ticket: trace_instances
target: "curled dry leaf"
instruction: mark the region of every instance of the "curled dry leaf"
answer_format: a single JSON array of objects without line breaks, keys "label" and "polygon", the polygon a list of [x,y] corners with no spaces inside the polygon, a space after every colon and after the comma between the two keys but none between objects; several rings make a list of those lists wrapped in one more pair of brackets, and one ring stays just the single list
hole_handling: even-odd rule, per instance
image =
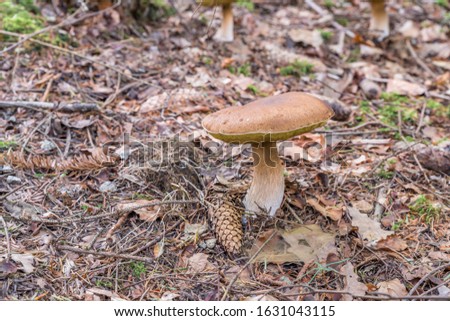
[{"label": "curled dry leaf", "polygon": [[150,206],[139,209],[133,211],[138,214],[140,219],[149,222],[153,222],[162,215],[161,207],[157,205],[151,206],[151,204],[159,200],[148,201],[150,200],[137,200],[131,202],[127,201],[117,205],[117,210],[126,212],[128,207],[131,211],[131,209],[136,206],[144,205],[148,204]]},{"label": "curled dry leaf", "polygon": [[[255,262],[270,262],[275,263],[298,262],[305,262],[316,261],[325,262],[328,255],[337,252],[335,245],[335,234],[323,232],[318,225],[304,225],[289,231],[285,231],[279,230],[265,246],[255,258]],[[273,232],[273,230],[269,230],[256,241],[250,252],[251,256],[255,254]]]},{"label": "curled dry leaf", "polygon": [[160,299],[162,301],[172,301],[178,297],[179,297],[179,294],[174,292],[166,291],[168,292],[164,292]]},{"label": "curled dry leaf", "polygon": [[365,284],[358,281],[358,275],[354,271],[354,266],[348,261],[345,265],[343,265],[340,271],[345,277],[344,280],[344,286],[343,290],[352,294],[353,295],[347,294],[343,294],[342,300],[349,301],[354,300],[352,295],[359,296],[365,295],[367,290],[367,286]]},{"label": "curled dry leaf", "polygon": [[360,212],[357,208],[349,206],[348,208],[349,214],[352,218],[352,226],[357,228],[359,233],[363,239],[367,241],[371,246],[376,246],[377,242],[388,237],[388,236],[393,234],[393,232],[384,230],[380,227],[380,223],[372,219],[367,215]]},{"label": "curled dry leaf", "polygon": [[389,281],[380,282],[378,285],[378,292],[387,294],[393,297],[399,297],[406,296],[408,293],[405,286],[401,283],[399,279],[398,280],[397,278]]},{"label": "curled dry leaf", "polygon": [[364,213],[371,213],[374,208],[373,204],[370,203],[365,200],[358,200],[360,201],[353,202],[353,206],[354,206],[360,211]]},{"label": "curled dry leaf", "polygon": [[13,262],[2,259],[0,262],[0,273],[10,274],[13,273],[17,272],[18,268]]},{"label": "curled dry leaf", "polygon": [[335,221],[337,221],[341,219],[343,215],[343,209],[342,207],[334,206],[322,206],[319,202],[318,200],[310,198],[311,199],[307,199],[307,203],[311,206],[318,212],[324,216],[329,218]]},{"label": "curled dry leaf", "polygon": [[34,270],[33,261],[34,263],[34,258],[32,254],[11,254],[11,259],[16,262],[22,264],[22,268],[21,269],[27,274],[32,273]]},{"label": "curled dry leaf", "polygon": [[380,250],[381,249],[397,251],[402,251],[408,248],[406,241],[395,236],[391,235],[390,234],[387,238],[379,240],[374,247],[374,249]]},{"label": "curled dry leaf", "polygon": [[165,244],[164,238],[154,246],[153,250],[154,256],[155,258],[159,258],[164,252]]},{"label": "curled dry leaf", "polygon": [[251,281],[251,276],[250,271],[248,267],[246,268],[241,272],[241,267],[236,265],[232,267],[225,271],[224,276],[225,274],[225,279],[228,283],[229,282],[234,278],[236,274],[240,272],[239,276],[238,277],[235,282],[235,284],[241,284],[250,283]]},{"label": "curled dry leaf", "polygon": [[309,31],[311,30],[301,29],[293,29],[288,32],[288,35],[294,42],[312,46],[316,48],[319,48],[323,43],[323,39],[320,32],[317,30]]},{"label": "curled dry leaf", "polygon": [[188,259],[188,265],[189,271],[198,273],[203,272],[212,271],[216,270],[216,268],[213,264],[208,261],[209,256],[207,254],[201,253],[196,253]]}]

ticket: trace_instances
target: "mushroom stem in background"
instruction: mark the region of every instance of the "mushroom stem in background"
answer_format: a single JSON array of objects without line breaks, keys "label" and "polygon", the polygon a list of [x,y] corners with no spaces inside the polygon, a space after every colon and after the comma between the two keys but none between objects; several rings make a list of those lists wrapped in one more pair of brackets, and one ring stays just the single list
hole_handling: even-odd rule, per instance
[{"label": "mushroom stem in background", "polygon": [[371,8],[371,13],[370,30],[382,33],[382,38],[387,37],[390,31],[389,28],[389,18],[387,13],[385,9],[385,0],[370,0]]},{"label": "mushroom stem in background", "polygon": [[234,35],[234,24],[233,19],[232,4],[230,3],[228,4],[224,4],[222,7],[222,19],[221,26],[217,31],[214,37],[215,40],[225,42],[229,42],[233,41]]},{"label": "mushroom stem in background", "polygon": [[283,199],[285,183],[284,182],[284,166],[283,162],[279,157],[276,142],[261,142],[263,143],[253,145],[252,147],[254,166],[253,180],[244,200],[244,204],[247,211],[259,213],[262,210],[266,212],[273,217],[280,206]]}]

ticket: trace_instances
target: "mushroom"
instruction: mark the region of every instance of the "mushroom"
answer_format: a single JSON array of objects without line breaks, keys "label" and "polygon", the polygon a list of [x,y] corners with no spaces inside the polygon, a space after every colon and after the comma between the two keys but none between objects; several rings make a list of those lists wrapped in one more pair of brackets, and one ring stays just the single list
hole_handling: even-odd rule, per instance
[{"label": "mushroom", "polygon": [[264,98],[245,105],[232,107],[221,110],[207,116],[202,123],[203,128],[212,136],[227,143],[251,144],[254,164],[254,171],[253,180],[243,202],[248,212],[267,212],[272,218],[282,202],[284,193],[284,163],[279,157],[276,142],[284,140],[310,131],[325,124],[333,115],[332,109],[321,100],[305,93],[297,92],[291,92],[283,94]]},{"label": "mushroom", "polygon": [[236,1],[233,0],[197,0],[198,3],[204,6],[212,7],[213,6],[217,6],[222,5],[222,20],[221,25],[214,36],[214,39],[221,42],[232,42],[234,38],[234,25],[233,20],[232,3]]},{"label": "mushroom", "polygon": [[370,30],[376,32],[381,32],[381,39],[382,39],[388,36],[390,31],[389,28],[389,18],[387,13],[385,9],[385,0],[370,0],[371,8],[371,13]]}]

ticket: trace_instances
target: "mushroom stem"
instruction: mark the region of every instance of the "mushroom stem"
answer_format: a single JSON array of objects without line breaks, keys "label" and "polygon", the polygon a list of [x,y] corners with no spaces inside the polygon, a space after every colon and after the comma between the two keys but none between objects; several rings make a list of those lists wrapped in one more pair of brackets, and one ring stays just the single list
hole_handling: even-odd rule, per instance
[{"label": "mushroom stem", "polygon": [[225,42],[229,42],[233,41],[234,35],[234,24],[233,19],[232,4],[230,3],[228,4],[224,4],[222,7],[222,19],[221,26],[217,31],[214,37],[217,41]]},{"label": "mushroom stem", "polygon": [[259,213],[262,212],[267,212],[272,218],[280,206],[283,200],[285,183],[284,182],[284,166],[283,162],[279,157],[276,142],[265,142],[258,145],[253,145],[252,150],[254,161],[254,175],[253,180],[244,200],[244,204],[247,211]]},{"label": "mushroom stem", "polygon": [[370,0],[371,8],[371,13],[370,30],[382,33],[382,38],[389,36],[389,18],[387,13],[385,9],[385,0]]}]

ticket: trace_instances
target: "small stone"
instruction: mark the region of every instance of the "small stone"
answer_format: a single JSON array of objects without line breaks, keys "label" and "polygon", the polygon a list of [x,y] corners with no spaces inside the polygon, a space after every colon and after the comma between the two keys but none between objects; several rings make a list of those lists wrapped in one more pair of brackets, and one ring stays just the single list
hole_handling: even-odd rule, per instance
[{"label": "small stone", "polygon": [[100,192],[106,193],[109,192],[113,192],[117,191],[117,187],[115,183],[110,181],[106,181],[102,184],[101,184],[99,188]]},{"label": "small stone", "polygon": [[217,242],[217,239],[213,238],[211,239],[209,239],[205,241],[205,244],[208,249],[213,249],[215,246]]},{"label": "small stone", "polygon": [[49,152],[55,149],[56,147],[56,146],[53,142],[48,140],[43,140],[45,141],[42,141],[41,145],[41,149],[47,152]]},{"label": "small stone", "polygon": [[368,202],[364,200],[360,200],[353,203],[354,207],[355,207],[359,210],[364,213],[371,213],[374,207],[373,204],[371,204]]},{"label": "small stone", "polygon": [[22,182],[20,178],[15,176],[10,176],[12,175],[8,176],[7,177],[7,183],[10,184],[20,184]]},{"label": "small stone", "polygon": [[11,173],[13,171],[11,167],[12,166],[6,165],[2,165],[4,166],[0,166],[0,173]]}]

